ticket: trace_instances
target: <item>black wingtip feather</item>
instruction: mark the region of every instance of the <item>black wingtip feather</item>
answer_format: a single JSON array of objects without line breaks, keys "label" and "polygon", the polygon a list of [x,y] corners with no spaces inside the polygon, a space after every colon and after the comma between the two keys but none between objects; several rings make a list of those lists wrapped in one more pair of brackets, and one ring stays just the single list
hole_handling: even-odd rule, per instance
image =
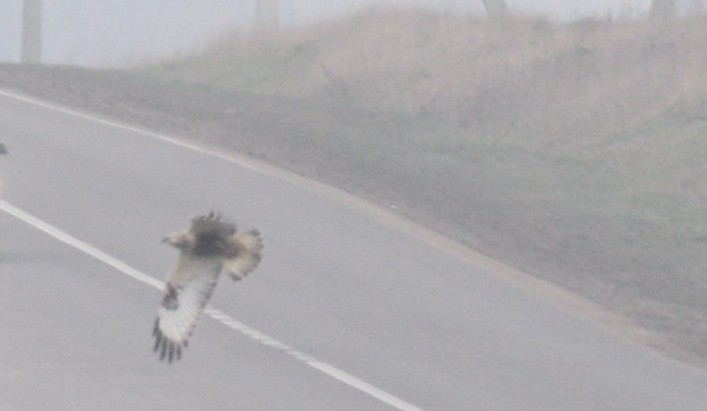
[{"label": "black wingtip feather", "polygon": [[158,334],[155,339],[155,344],[153,348],[153,352],[156,352],[158,349],[163,338],[162,333],[158,333]]},{"label": "black wingtip feather", "polygon": [[187,346],[188,342],[186,341],[179,343],[169,340],[161,331],[158,326],[159,322],[157,320],[153,331],[153,335],[155,338],[155,343],[153,348],[153,352],[159,352],[159,360],[162,361],[166,360],[168,363],[172,363],[175,359],[180,360],[182,356],[182,348]]},{"label": "black wingtip feather", "polygon": [[166,356],[167,352],[167,346],[169,342],[166,339],[162,341],[160,355],[160,360],[164,360]]}]

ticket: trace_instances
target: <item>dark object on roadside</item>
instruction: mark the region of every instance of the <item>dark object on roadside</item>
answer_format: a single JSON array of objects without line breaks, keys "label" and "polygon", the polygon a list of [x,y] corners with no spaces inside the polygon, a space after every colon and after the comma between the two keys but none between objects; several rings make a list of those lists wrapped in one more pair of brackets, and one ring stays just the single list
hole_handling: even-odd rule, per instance
[{"label": "dark object on roadside", "polygon": [[7,154],[7,150],[4,144],[0,143],[0,154]]}]

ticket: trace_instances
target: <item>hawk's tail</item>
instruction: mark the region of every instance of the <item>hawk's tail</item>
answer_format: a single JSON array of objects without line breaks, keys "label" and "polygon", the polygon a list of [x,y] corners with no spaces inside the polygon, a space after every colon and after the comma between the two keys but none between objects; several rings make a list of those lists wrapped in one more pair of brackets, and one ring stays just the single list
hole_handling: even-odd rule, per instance
[{"label": "hawk's tail", "polygon": [[233,280],[241,280],[256,268],[261,259],[261,252],[264,246],[260,233],[256,230],[252,230],[247,232],[237,233],[231,237],[230,244],[230,251],[224,259],[223,267],[224,271],[230,275]]}]

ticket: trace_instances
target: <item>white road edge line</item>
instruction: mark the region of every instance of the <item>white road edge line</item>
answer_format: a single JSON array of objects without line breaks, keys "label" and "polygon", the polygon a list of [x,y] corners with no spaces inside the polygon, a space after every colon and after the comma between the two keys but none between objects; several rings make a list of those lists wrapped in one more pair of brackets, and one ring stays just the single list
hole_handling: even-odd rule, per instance
[{"label": "white road edge line", "polygon": [[229,155],[222,154],[215,150],[211,150],[195,144],[191,144],[181,140],[156,132],[122,123],[105,118],[55,104],[36,98],[0,89],[0,96],[11,98],[26,103],[65,114],[85,120],[146,136],[184,148],[212,156],[237,164],[242,167],[262,172],[264,172],[263,166],[255,165],[256,161],[249,161],[245,157],[236,159]]},{"label": "white road edge line", "polygon": [[[216,308],[208,306],[203,313],[224,325],[266,346],[285,353],[292,358],[304,364],[387,404],[396,409],[403,411],[424,411],[419,408],[344,371],[297,350],[242,323]],[[5,201],[0,200],[0,210],[60,241],[106,264],[136,280],[160,290],[164,290],[164,283],[136,269],[116,258],[44,221]]]}]

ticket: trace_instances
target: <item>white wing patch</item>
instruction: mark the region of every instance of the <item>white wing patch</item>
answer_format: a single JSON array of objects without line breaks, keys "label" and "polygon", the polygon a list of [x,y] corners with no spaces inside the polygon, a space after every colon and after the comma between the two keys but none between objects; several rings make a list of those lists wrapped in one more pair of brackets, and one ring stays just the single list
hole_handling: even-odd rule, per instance
[{"label": "white wing patch", "polygon": [[181,359],[182,348],[187,346],[189,339],[199,320],[201,315],[211,296],[216,285],[220,267],[209,272],[194,276],[192,280],[181,286],[167,282],[164,298],[158,309],[158,314],[153,333],[155,340],[154,352],[159,350],[161,360],[166,359],[171,363],[174,358]]}]

